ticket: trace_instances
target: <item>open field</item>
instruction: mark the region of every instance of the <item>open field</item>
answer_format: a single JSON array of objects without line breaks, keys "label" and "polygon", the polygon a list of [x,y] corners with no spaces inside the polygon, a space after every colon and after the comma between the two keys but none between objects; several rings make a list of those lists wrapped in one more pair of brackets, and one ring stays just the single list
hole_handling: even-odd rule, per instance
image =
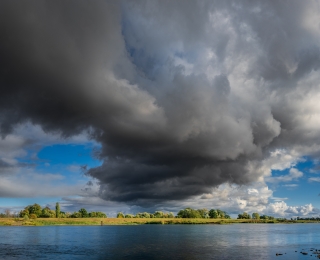
[{"label": "open field", "polygon": [[265,220],[231,219],[198,219],[176,218],[59,218],[40,218],[33,220],[25,220],[22,218],[0,218],[0,226],[38,226],[61,225],[101,225],[101,220],[103,223],[103,225],[129,225],[152,224],[226,224],[249,223],[288,223],[286,224],[295,223],[319,223],[316,221],[308,221],[304,220],[294,221],[288,220],[284,221],[272,220]]}]

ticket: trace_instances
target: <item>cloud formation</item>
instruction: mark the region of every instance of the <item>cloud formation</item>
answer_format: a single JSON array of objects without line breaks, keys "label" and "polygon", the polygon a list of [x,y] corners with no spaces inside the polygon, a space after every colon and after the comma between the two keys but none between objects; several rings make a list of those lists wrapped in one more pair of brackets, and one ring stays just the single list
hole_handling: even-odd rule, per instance
[{"label": "cloud formation", "polygon": [[[103,163],[100,167],[88,170],[87,174],[100,182],[99,196],[104,199],[147,206],[172,200],[178,201],[195,196],[208,197],[219,184],[229,183],[241,185],[263,180],[274,169],[291,168],[304,156],[318,156],[320,152],[319,124],[320,116],[320,75],[317,71],[320,65],[319,26],[319,1],[302,2],[297,0],[288,2],[262,1],[182,1],[98,1],[34,1],[22,2],[18,5],[6,0],[0,2],[0,30],[5,40],[0,42],[0,130],[3,137],[9,136],[18,124],[29,122],[40,126],[44,131],[67,137],[86,132],[103,147],[99,156]],[[0,170],[11,162],[1,159]],[[290,179],[301,177],[292,169]]]},{"label": "cloud formation", "polygon": [[268,182],[274,183],[283,182],[289,182],[294,180],[298,180],[299,178],[303,177],[303,173],[295,168],[292,168],[288,171],[290,172],[286,175],[283,175],[275,177],[268,177],[264,179]]}]

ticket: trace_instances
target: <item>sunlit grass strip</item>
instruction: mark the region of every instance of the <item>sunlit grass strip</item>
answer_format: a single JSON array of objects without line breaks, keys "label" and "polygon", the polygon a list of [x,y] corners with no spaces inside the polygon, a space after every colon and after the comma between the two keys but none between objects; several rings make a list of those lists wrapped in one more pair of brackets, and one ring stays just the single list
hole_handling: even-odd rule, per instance
[{"label": "sunlit grass strip", "polygon": [[184,218],[40,218],[32,220],[26,220],[22,218],[0,218],[0,226],[39,226],[62,225],[93,225],[97,226],[102,224],[105,225],[131,225],[154,224],[226,224],[249,223],[255,224],[264,223],[319,223],[318,221],[304,220],[288,220],[284,221],[272,220],[263,220],[241,219],[208,219],[190,218],[192,219]]}]

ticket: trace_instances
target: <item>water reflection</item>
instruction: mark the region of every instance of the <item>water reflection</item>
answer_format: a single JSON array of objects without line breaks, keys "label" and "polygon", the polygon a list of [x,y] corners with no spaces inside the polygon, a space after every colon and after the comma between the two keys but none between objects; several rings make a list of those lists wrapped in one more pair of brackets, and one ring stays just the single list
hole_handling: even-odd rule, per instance
[{"label": "water reflection", "polygon": [[320,243],[320,224],[296,224],[292,225],[272,224],[239,224],[235,225],[152,225],[130,226],[63,226],[41,227],[0,227],[2,235],[0,239],[0,259],[205,259],[275,259],[277,253],[282,253],[281,259],[303,259],[307,257],[299,253],[303,248],[310,255],[310,248],[317,248]]}]

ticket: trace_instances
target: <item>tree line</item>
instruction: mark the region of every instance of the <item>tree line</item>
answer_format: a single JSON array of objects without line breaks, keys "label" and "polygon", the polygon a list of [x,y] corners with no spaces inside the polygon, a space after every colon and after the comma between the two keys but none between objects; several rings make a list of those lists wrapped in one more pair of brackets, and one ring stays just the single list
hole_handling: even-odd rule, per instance
[{"label": "tree line", "polygon": [[274,220],[275,218],[273,216],[269,216],[265,215],[260,216],[259,213],[255,212],[251,214],[253,215],[251,215],[246,212],[241,213],[243,214],[238,214],[237,220],[238,219],[254,219],[258,220],[259,219],[270,220]]},{"label": "tree line", "polygon": [[[9,209],[6,209],[4,213],[0,213],[0,218],[20,217],[33,219],[40,218],[107,218],[107,215],[102,212],[96,211],[89,212],[84,208],[72,213],[70,212],[64,212],[60,210],[60,204],[57,202],[54,210],[47,207],[42,208],[40,205],[36,203],[32,205],[27,206],[17,214],[11,213]],[[201,218],[224,219],[229,219],[231,218],[226,212],[219,209],[211,209],[209,210],[205,208],[199,209],[186,208],[179,211],[176,216],[172,212],[168,212],[156,211],[154,213],[144,212],[140,212],[136,214],[125,214],[121,212],[117,212],[117,218]],[[251,214],[244,212],[237,215],[237,219],[251,219],[256,220],[260,219],[267,220],[281,220],[285,221],[287,219],[277,218],[272,216],[264,215],[260,215],[259,213],[255,212]],[[298,217],[290,220],[307,220],[320,221],[320,217],[310,217],[302,218]]]},{"label": "tree line", "polygon": [[230,219],[230,216],[225,212],[219,209],[213,209],[209,210],[204,208],[205,209],[199,209],[185,208],[187,209],[180,210],[176,216],[171,212],[168,213],[160,211],[155,211],[154,213],[150,213],[146,212],[138,213],[136,215],[130,214],[125,214],[121,212],[117,213],[117,218],[215,218]]},{"label": "tree line", "polygon": [[224,219],[229,219],[231,218],[226,212],[219,209],[211,209],[209,210],[205,208],[203,209],[199,209],[185,208],[187,209],[180,210],[177,215],[177,218],[211,218],[215,219],[219,218]]},{"label": "tree line", "polygon": [[118,212],[117,214],[117,218],[174,218],[174,214],[171,212],[168,213],[160,211],[156,211],[153,213],[143,212],[135,214],[125,214],[121,212]]},{"label": "tree line", "polygon": [[104,213],[102,212],[88,212],[85,208],[81,208],[79,211],[71,213],[69,212],[64,212],[60,210],[60,204],[56,202],[56,206],[54,210],[53,210],[48,207],[43,208],[38,204],[34,203],[36,204],[30,205],[29,205],[22,210],[20,212],[18,215],[19,217],[35,219],[38,218],[93,218],[97,217],[98,218],[105,218],[108,216]]}]

